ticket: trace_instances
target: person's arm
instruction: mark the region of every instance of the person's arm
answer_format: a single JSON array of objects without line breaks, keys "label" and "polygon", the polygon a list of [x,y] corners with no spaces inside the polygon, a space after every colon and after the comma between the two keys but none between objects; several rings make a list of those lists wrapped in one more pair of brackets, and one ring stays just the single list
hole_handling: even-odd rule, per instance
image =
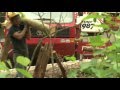
[{"label": "person's arm", "polygon": [[26,25],[25,28],[20,32],[15,32],[13,35],[13,37],[19,40],[20,40],[25,36],[26,32],[28,29],[28,27]]},{"label": "person's arm", "polygon": [[29,39],[31,38],[31,33],[30,28],[29,28],[26,33],[26,38]]}]

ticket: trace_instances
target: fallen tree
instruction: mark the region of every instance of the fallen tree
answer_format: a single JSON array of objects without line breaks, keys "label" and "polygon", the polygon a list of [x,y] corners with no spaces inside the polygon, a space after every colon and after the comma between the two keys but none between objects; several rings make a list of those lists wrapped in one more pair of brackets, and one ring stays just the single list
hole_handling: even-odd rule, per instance
[{"label": "fallen tree", "polygon": [[[61,71],[57,63],[55,63],[54,66],[55,70],[54,68],[54,74],[53,71],[52,64],[47,64],[46,72],[45,73],[45,78],[63,78]],[[69,61],[67,62],[63,62],[62,64],[64,67],[66,71],[66,73],[68,73],[70,69],[78,69],[80,66],[80,62],[78,61],[73,61],[75,62]],[[11,69],[10,71],[10,75],[14,78],[16,76],[16,72],[17,73],[15,69]],[[31,66],[29,70],[30,73],[33,74],[35,69],[35,66]]]},{"label": "fallen tree", "polygon": [[[54,70],[54,74],[53,71],[52,64],[47,64],[46,72],[45,73],[45,77],[43,78],[63,78],[61,71],[58,65],[56,64],[58,63],[54,63],[54,67],[55,69]],[[75,61],[62,62],[62,64],[64,67],[66,71],[67,74],[69,71],[69,70],[74,69],[79,69],[80,67],[80,63],[83,62],[88,62],[92,60],[90,59],[85,59],[82,61],[77,61],[79,60]],[[12,78],[16,77],[17,72],[16,69],[10,69],[10,75]],[[29,70],[30,73],[33,74],[36,67],[35,66],[31,66]],[[6,71],[1,70],[0,73],[4,73]]]},{"label": "fallen tree", "polygon": [[47,36],[49,36],[50,30],[49,31],[49,26],[48,25],[43,23],[40,21],[28,19],[23,18],[22,21],[24,23],[28,25],[34,29],[36,30],[40,30],[42,32]]}]

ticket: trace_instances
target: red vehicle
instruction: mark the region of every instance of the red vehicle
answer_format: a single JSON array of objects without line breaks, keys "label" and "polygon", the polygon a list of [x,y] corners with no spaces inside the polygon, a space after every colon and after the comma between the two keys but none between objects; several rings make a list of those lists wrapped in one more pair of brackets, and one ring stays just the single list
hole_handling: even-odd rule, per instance
[{"label": "red vehicle", "polygon": [[[112,17],[112,21],[116,22],[116,25],[109,24],[109,22],[104,21],[106,20],[101,19],[97,19],[96,23],[94,23],[93,19],[86,20],[85,22],[81,23],[81,33],[83,32],[87,33],[87,36],[82,36],[82,33],[81,35],[83,38],[81,42],[79,42],[78,49],[81,56],[81,58],[87,58],[89,59],[93,57],[92,48],[92,47],[89,43],[88,36],[96,36],[98,32],[100,36],[100,31],[101,32],[103,31],[101,30],[105,30],[103,28],[93,27],[92,29],[92,25],[96,24],[96,25],[104,23],[108,24],[112,30],[117,31],[119,29],[120,19],[116,17],[120,15],[120,12],[108,12],[108,15],[109,13]],[[106,47],[111,45],[114,40],[115,42],[115,36],[111,34],[111,36],[109,32],[104,32],[105,33],[101,33],[102,38],[103,37],[108,38],[108,37],[110,38],[110,42],[108,42],[103,46],[97,49],[104,49]],[[80,20],[79,18],[80,22],[82,20],[81,18],[85,17],[90,14],[88,13],[90,12],[79,12],[79,16]],[[99,14],[101,13],[100,11]]]},{"label": "red vehicle", "polygon": [[[75,39],[80,37],[80,29],[75,27],[72,27],[76,25],[77,13],[75,12],[51,12],[51,18],[56,22],[51,21],[51,25],[50,23],[50,19],[49,21],[50,16],[50,12],[48,12],[44,13],[45,15],[44,17],[44,14],[42,18],[44,18],[43,22],[46,24],[47,24],[51,27],[55,27],[58,29],[56,30],[63,29],[65,30],[59,32],[54,36],[56,37],[52,37],[51,40],[52,44],[54,44],[54,45],[53,49],[59,54],[62,56],[71,55],[69,56],[76,54],[74,53],[78,53],[77,52],[76,48],[77,50]],[[42,38],[42,35],[40,31],[31,30],[32,34],[32,36],[31,40],[27,40],[27,42],[29,46],[30,56],[32,56],[32,53],[35,47],[38,43],[39,39]],[[35,19],[39,19],[40,18],[34,15],[34,14],[30,12],[26,12],[25,15],[30,17],[27,18]],[[50,38],[45,38],[42,42],[42,44],[49,43],[50,43]],[[64,19],[64,21],[60,20],[60,17],[63,17]],[[67,29],[65,29],[63,28],[67,28]],[[39,13],[42,14],[43,14],[43,13]],[[31,18],[30,16],[31,14]],[[70,27],[68,28],[66,27]]]},{"label": "red vehicle", "polygon": [[[75,55],[77,57],[79,57],[80,54],[77,52],[80,51],[76,49],[78,49],[78,42],[76,42],[76,39],[80,38],[80,30],[79,25],[75,27],[72,27],[76,25],[77,13],[78,12],[43,12],[41,13],[40,11],[40,14],[43,14],[43,21],[44,23],[49,25],[50,27],[54,27],[57,29],[55,30],[63,29],[65,29],[61,31],[56,34],[54,38],[53,36],[51,39],[51,41],[54,45],[53,49],[59,54],[62,56],[63,56],[70,55],[68,56]],[[29,41],[28,39],[27,42],[29,49],[30,59],[36,46],[37,45],[40,38],[43,38],[42,33],[40,31],[34,30],[31,29],[32,37]],[[31,19],[39,20],[39,17],[38,16],[34,16],[39,12],[24,12],[25,16]],[[42,42],[42,44],[49,43],[50,43],[50,38],[45,38]],[[11,55],[12,57],[12,49],[9,53],[9,55],[12,59]],[[50,15],[51,13],[52,20],[50,25],[50,19],[49,21]]]}]

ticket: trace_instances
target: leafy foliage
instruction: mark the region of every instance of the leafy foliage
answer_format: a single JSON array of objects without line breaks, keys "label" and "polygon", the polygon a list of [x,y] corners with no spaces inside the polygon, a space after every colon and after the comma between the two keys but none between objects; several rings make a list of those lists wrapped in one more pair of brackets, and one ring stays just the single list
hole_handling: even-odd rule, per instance
[{"label": "leafy foliage", "polygon": [[8,71],[9,70],[7,66],[6,66],[4,62],[0,62],[0,70],[7,70]]},{"label": "leafy foliage", "polygon": [[[0,78],[12,78],[14,77],[10,76],[10,70],[6,65],[4,62],[0,62]],[[18,56],[20,57],[17,57],[17,63],[18,63],[26,67],[27,67],[30,62],[31,61],[27,58],[22,56]],[[26,70],[20,68],[16,68],[17,72],[21,73],[24,77],[25,75],[25,78],[33,78],[31,74]],[[7,64],[9,64],[10,67],[12,67],[11,63],[8,59]]]},{"label": "leafy foliage", "polygon": [[27,78],[32,78],[32,75],[28,72],[26,70],[17,68],[16,70],[26,77]]},{"label": "leafy foliage", "polygon": [[75,70],[70,70],[68,73],[67,77],[70,78],[76,78],[77,77],[77,73],[78,71],[74,69]]},{"label": "leafy foliage", "polygon": [[76,61],[76,57],[74,55],[72,56],[65,56],[64,58],[67,60],[72,61]]},{"label": "leafy foliage", "polygon": [[101,36],[97,36],[93,37],[91,37],[89,38],[90,42],[90,43],[93,47],[97,47],[102,46],[104,45],[104,41],[102,41]]},{"label": "leafy foliage", "polygon": [[[98,35],[89,37],[89,43],[94,47],[94,51],[93,52],[94,58],[89,62],[84,62],[84,63],[82,62],[80,66],[80,71],[78,72],[81,72],[97,78],[107,78],[120,77],[120,31],[119,27],[118,29],[114,31],[113,27],[112,29],[111,26],[112,25],[117,25],[117,22],[115,22],[111,19],[113,18],[109,15],[110,14],[104,13],[101,15],[91,13],[91,14],[84,18],[83,21],[87,19],[94,18],[94,22],[97,20],[95,19],[103,18],[105,21],[106,22],[100,25],[94,25],[94,27],[100,27],[104,28],[104,32],[103,33],[107,31],[107,33],[108,33],[115,36],[115,40],[116,41],[112,42],[111,41],[112,45],[108,46],[103,49],[98,49],[100,50],[96,49],[106,45],[106,43],[110,43],[110,38],[110,37],[105,38],[101,37],[98,33]],[[116,17],[119,19],[120,19],[120,16]]]},{"label": "leafy foliage", "polygon": [[0,73],[0,78],[7,78],[9,74],[8,72],[2,72],[4,73]]}]

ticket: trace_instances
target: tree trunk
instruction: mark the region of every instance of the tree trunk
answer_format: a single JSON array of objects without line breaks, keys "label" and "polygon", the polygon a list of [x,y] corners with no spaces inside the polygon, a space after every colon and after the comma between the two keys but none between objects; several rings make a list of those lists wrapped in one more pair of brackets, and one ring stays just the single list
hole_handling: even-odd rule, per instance
[{"label": "tree trunk", "polygon": [[43,50],[40,49],[38,57],[36,64],[36,65],[33,76],[35,78],[44,78],[46,70],[47,65],[50,57],[50,50],[51,52],[50,48],[51,49],[49,44],[47,44],[44,46],[45,47],[41,49]]},{"label": "tree trunk", "polygon": [[1,57],[1,61],[6,61],[8,56],[8,51],[10,50],[9,46],[10,48],[10,40],[9,36],[6,36],[5,39],[4,47],[3,48]]},{"label": "tree trunk", "polygon": [[66,70],[65,69],[61,63],[62,60],[63,62],[63,58],[59,57],[57,53],[55,51],[53,54],[58,65],[61,70],[63,78],[67,78]]},{"label": "tree trunk", "polygon": [[[62,78],[63,77],[60,69],[57,63],[55,63],[54,66],[55,70],[54,71],[54,77],[53,75],[53,71],[52,64],[47,64],[47,66],[45,74],[45,78],[54,78],[52,77],[57,78]],[[64,67],[66,71],[67,74],[69,70],[74,69],[78,69],[80,67],[80,63],[81,62],[77,61],[72,62],[74,61],[70,61],[66,62],[63,62],[62,64]],[[11,74],[10,75],[14,78],[15,77],[17,72],[16,71],[15,69],[11,69],[10,72]],[[29,70],[30,73],[33,74],[36,67],[35,66],[31,66]],[[4,71],[3,70],[3,72],[4,72]]]}]

